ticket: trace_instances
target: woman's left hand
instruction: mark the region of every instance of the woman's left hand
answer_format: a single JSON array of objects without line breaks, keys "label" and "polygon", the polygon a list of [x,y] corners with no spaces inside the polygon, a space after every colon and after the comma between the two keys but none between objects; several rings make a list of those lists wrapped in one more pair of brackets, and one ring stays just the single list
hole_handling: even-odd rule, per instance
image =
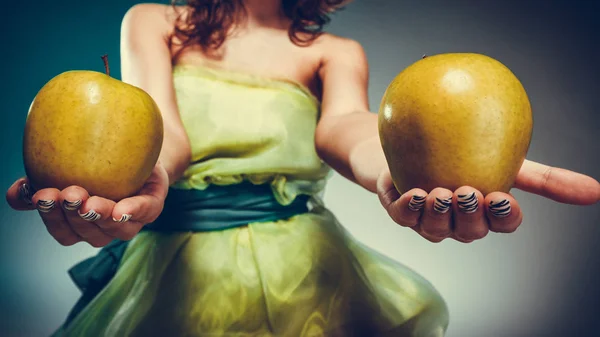
[{"label": "woman's left hand", "polygon": [[[485,196],[475,188],[468,186],[461,187],[454,191],[442,188],[436,188],[429,192],[417,188],[400,195],[393,185],[389,170],[385,170],[379,178],[377,188],[380,201],[394,221],[403,226],[411,228],[431,242],[440,242],[448,238],[467,243],[484,238],[489,232],[508,233],[514,232],[522,222],[523,216],[521,208],[515,198],[510,194],[499,192],[493,192]],[[600,201],[600,183],[591,177],[560,168],[555,168],[531,161],[525,160],[515,182],[515,188],[551,199],[558,202],[577,205],[591,205]]]}]

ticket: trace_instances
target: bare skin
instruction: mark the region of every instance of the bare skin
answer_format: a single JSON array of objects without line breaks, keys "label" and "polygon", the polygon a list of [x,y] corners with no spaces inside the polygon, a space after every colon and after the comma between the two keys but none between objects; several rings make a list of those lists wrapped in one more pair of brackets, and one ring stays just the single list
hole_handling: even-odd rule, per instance
[{"label": "bare skin", "polygon": [[[377,115],[369,112],[367,89],[369,73],[366,57],[362,47],[356,41],[325,34],[308,47],[295,46],[288,38],[287,29],[289,22],[281,13],[279,0],[244,0],[248,19],[239,24],[233,36],[227,40],[221,50],[207,55],[198,49],[169,48],[168,39],[173,29],[173,10],[168,6],[152,4],[135,5],[123,19],[121,43],[122,79],[145,90],[155,99],[163,114],[165,133],[162,153],[152,175],[139,195],[116,202],[90,195],[83,188],[75,186],[62,190],[46,189],[38,191],[32,196],[23,198],[19,188],[28,181],[21,177],[7,191],[7,202],[16,210],[34,210],[39,200],[55,200],[61,206],[40,214],[51,235],[62,245],[70,245],[83,241],[100,248],[116,238],[128,240],[134,237],[144,225],[155,220],[162,210],[168,187],[182,175],[190,160],[190,145],[180,120],[172,82],[172,66],[178,64],[203,65],[254,74],[265,77],[291,80],[309,88],[322,102],[322,112],[315,138],[317,152],[325,162],[346,178],[377,194],[383,206],[396,223],[411,228],[431,242],[440,242],[447,238],[467,243],[485,237],[489,232],[510,233],[518,228],[524,218],[519,205],[512,195],[498,192],[484,196],[473,187],[463,186],[455,191],[439,188],[429,191],[415,189],[401,195],[394,188],[378,136]],[[519,174],[515,187],[562,203],[590,205],[600,201],[600,185],[596,179],[574,172],[526,160]],[[457,196],[475,192],[480,206],[474,213],[461,212],[457,204]],[[498,217],[490,210],[490,202],[510,202],[511,210],[508,216]],[[442,214],[435,211],[436,198],[452,197],[451,210]],[[414,194],[425,197],[424,209],[418,211],[410,210],[409,203]],[[101,219],[90,223],[79,216],[92,209],[101,214]],[[80,208],[69,209],[65,201],[82,201]],[[132,215],[128,221],[118,222],[124,215]]]}]

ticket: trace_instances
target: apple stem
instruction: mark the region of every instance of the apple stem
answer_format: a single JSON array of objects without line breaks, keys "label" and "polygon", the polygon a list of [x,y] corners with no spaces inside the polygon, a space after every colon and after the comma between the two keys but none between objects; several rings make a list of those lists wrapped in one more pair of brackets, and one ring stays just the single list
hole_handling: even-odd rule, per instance
[{"label": "apple stem", "polygon": [[422,59],[425,59],[427,56],[425,53],[422,57]]},{"label": "apple stem", "polygon": [[105,69],[107,75],[110,76],[110,70],[108,60],[108,54],[107,56],[106,54],[101,57],[104,63]]}]

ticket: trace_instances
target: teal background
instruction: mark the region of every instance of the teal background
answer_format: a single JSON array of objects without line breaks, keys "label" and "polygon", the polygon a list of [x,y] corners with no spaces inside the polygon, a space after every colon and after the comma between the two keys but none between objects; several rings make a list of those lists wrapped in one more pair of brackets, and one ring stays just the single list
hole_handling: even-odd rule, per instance
[{"label": "teal background", "polygon": [[[353,38],[363,43],[371,64],[370,98],[372,111],[376,111],[381,96],[394,75],[423,55],[457,51],[481,52],[497,58],[511,68],[524,84],[534,107],[535,127],[529,158],[584,173],[600,179],[600,118],[598,112],[600,97],[599,1],[515,1],[406,1],[356,0],[346,10],[336,14],[329,31]],[[448,336],[464,337],[477,336],[597,336],[597,306],[600,301],[600,249],[596,243],[600,235],[600,206],[580,207],[560,204],[518,191],[513,191],[526,213],[523,224],[516,233],[508,235],[491,234],[483,240],[467,245],[448,241],[435,245],[392,223],[374,196],[336,175],[326,192],[325,201],[348,229],[367,244],[405,263],[424,275],[438,288],[448,302],[452,317]],[[122,15],[137,1],[110,0],[99,2],[37,1],[15,2],[2,13],[3,51],[0,55],[2,68],[0,87],[2,102],[0,186],[6,187],[23,174],[21,149],[22,133],[29,104],[44,83],[61,72],[74,69],[104,70],[100,55],[109,54],[112,76],[120,78],[119,53],[119,32]],[[46,336],[60,324],[79,295],[65,272],[70,266],[96,251],[84,243],[64,248],[52,240],[35,212],[15,212],[2,202],[0,212],[0,336]]]}]

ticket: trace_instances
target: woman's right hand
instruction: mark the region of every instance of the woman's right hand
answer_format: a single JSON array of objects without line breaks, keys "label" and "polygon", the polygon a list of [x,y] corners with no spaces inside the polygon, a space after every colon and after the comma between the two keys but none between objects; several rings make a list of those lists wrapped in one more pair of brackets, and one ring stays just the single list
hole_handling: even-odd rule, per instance
[{"label": "woman's right hand", "polygon": [[[140,88],[152,96],[161,111],[164,123],[164,139],[160,158],[164,164],[157,164],[152,174],[138,195],[116,202],[95,196],[90,196],[82,187],[72,186],[63,190],[53,189],[45,189],[32,193],[20,193],[29,191],[27,178],[21,178],[10,187],[7,193],[7,201],[15,210],[33,210],[37,208],[48,230],[57,241],[64,245],[71,245],[77,242],[85,241],[96,247],[104,246],[115,238],[127,240],[133,238],[145,224],[153,222],[162,211],[170,180],[175,182],[183,173],[190,163],[191,149],[187,135],[179,114],[172,77],[172,56],[168,40],[172,32],[173,22],[164,15],[164,6],[155,4],[138,4],[130,9],[123,20],[121,32],[121,73],[122,81]],[[68,207],[74,203],[80,207]]]},{"label": "woman's right hand", "polygon": [[130,240],[141,230],[143,226],[154,221],[162,212],[169,185],[169,179],[165,168],[158,162],[155,166],[150,177],[137,195],[123,199],[117,202],[97,196],[90,196],[84,188],[77,186],[71,186],[61,190],[53,188],[48,188],[33,192],[26,177],[17,180],[8,190],[6,194],[7,201],[14,210],[33,210],[37,209],[49,233],[62,245],[69,246],[82,241],[87,242],[94,247],[103,247],[115,239]]}]

